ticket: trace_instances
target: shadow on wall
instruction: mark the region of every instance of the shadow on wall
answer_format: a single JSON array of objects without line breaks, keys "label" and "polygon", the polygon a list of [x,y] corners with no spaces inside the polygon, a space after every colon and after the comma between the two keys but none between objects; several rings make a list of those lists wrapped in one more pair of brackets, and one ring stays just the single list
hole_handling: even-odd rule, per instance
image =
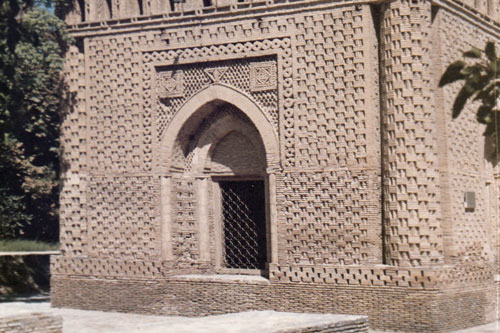
[{"label": "shadow on wall", "polygon": [[48,292],[50,289],[50,255],[46,254],[38,255],[0,255],[0,301],[13,297],[26,295],[43,292]]}]

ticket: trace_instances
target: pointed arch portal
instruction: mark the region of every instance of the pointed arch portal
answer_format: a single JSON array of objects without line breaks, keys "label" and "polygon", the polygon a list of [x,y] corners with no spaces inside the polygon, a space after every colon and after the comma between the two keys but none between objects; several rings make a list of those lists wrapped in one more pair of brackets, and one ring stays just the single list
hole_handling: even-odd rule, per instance
[{"label": "pointed arch portal", "polygon": [[159,161],[161,176],[162,240],[162,254],[164,259],[176,261],[172,247],[171,227],[174,217],[171,197],[172,193],[171,178],[173,174],[193,179],[196,191],[196,218],[198,222],[199,261],[210,262],[221,272],[233,269],[264,270],[266,265],[277,261],[277,236],[275,174],[279,169],[279,147],[276,133],[266,115],[252,99],[232,88],[217,84],[202,90],[188,100],[177,112],[166,129],[160,144]]},{"label": "pointed arch portal", "polygon": [[189,118],[195,115],[203,106],[216,101],[221,101],[229,103],[245,114],[251,121],[258,131],[263,142],[266,153],[267,167],[275,171],[279,168],[279,147],[277,137],[273,127],[265,114],[254,101],[242,93],[230,87],[219,84],[215,84],[204,89],[193,96],[181,106],[167,127],[160,144],[161,168],[163,172],[168,170],[173,147],[181,129],[185,125]]}]

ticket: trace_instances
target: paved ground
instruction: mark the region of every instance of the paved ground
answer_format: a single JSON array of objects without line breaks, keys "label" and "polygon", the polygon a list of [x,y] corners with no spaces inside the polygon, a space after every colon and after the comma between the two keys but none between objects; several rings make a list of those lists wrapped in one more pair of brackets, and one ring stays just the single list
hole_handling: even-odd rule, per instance
[{"label": "paved ground", "polygon": [[455,331],[452,333],[496,333],[500,332],[500,321],[497,321],[486,325],[478,326],[467,329]]},{"label": "paved ground", "polygon": [[6,316],[34,312],[49,312],[63,317],[63,333],[90,333],[113,332],[120,333],[131,332],[162,333],[166,332],[171,333],[237,333],[272,332],[296,328],[303,328],[359,318],[359,316],[312,314],[303,314],[268,311],[254,311],[230,314],[193,318],[174,316],[153,316],[95,311],[87,311],[71,309],[55,309],[50,307],[49,301],[45,300],[33,301],[25,302],[0,302],[0,316]]},{"label": "paved ground", "polygon": [[[487,325],[477,326],[462,330],[449,331],[448,333],[500,333],[500,321],[496,321],[488,324]],[[387,332],[381,331],[370,331],[370,333],[385,333]]]},{"label": "paved ground", "polygon": [[[138,332],[157,333],[161,332],[176,333],[220,333],[267,332],[284,329],[310,326],[312,324],[318,325],[336,320],[345,320],[348,316],[338,315],[325,315],[286,313],[270,311],[258,311],[194,318],[174,316],[154,316],[68,309],[57,309],[51,308],[46,296],[38,298],[32,298],[22,301],[0,302],[0,315],[5,316],[31,312],[50,312],[63,317],[63,333],[92,333],[111,332],[115,333]],[[456,333],[500,333],[500,321],[489,324],[453,332]]]}]

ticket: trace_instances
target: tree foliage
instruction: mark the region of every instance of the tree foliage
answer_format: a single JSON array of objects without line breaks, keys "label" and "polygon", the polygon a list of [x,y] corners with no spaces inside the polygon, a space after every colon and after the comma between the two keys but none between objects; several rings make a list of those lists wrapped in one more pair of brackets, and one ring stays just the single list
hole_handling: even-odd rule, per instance
[{"label": "tree foliage", "polygon": [[441,87],[458,81],[463,80],[463,84],[455,99],[452,110],[452,118],[458,117],[468,101],[477,102],[476,118],[479,123],[486,125],[483,135],[486,137],[486,143],[487,159],[498,164],[499,148],[498,144],[500,136],[500,106],[499,102],[500,90],[500,58],[497,54],[495,46],[493,42],[488,42],[483,50],[475,47],[463,53],[463,60],[456,61],[449,65],[442,76],[438,86]]},{"label": "tree foliage", "polygon": [[[0,238],[10,238],[22,235],[27,238],[39,238],[47,240],[57,240],[58,232],[57,204],[58,200],[59,146],[59,110],[64,88],[61,72],[63,68],[64,55],[71,40],[66,33],[64,22],[31,0],[0,0]],[[50,5],[48,0],[43,5]]]}]

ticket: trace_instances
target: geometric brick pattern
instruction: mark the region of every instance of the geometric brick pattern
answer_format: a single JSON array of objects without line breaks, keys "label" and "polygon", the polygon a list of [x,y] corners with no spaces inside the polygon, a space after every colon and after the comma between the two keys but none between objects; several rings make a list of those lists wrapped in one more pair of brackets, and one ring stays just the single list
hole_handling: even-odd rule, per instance
[{"label": "geometric brick pattern", "polygon": [[[450,196],[450,203],[452,214],[450,222],[453,226],[453,255],[459,260],[464,260],[467,254],[473,254],[474,260],[492,262],[494,251],[489,244],[499,243],[498,231],[498,217],[495,217],[495,201],[500,202],[500,198],[489,197],[496,191],[492,187],[499,183],[492,176],[493,172],[491,165],[483,161],[484,148],[484,138],[478,134],[485,129],[475,121],[476,105],[467,105],[457,119],[452,120],[450,111],[459,88],[459,84],[443,89],[446,130],[449,136],[449,143],[446,151],[449,163],[449,177],[450,186],[453,190]],[[437,16],[440,26],[439,32],[442,43],[441,61],[444,69],[452,60],[458,58],[463,50],[468,50],[473,46],[483,49],[490,36],[473,24],[462,21],[457,21],[451,13],[444,11],[440,11]],[[466,191],[475,191],[477,207],[474,211],[464,211],[463,196]],[[490,188],[485,184],[490,183]]]},{"label": "geometric brick pattern", "polygon": [[143,100],[141,83],[143,79],[142,55],[139,48],[153,43],[155,35],[151,34],[144,35],[134,34],[134,35],[93,38],[89,40],[86,57],[88,61],[88,93],[93,97],[88,99],[89,121],[89,160],[91,172],[137,172],[151,170],[152,152],[152,128],[151,114],[143,111]]},{"label": "geometric brick pattern", "polygon": [[51,274],[56,275],[69,276],[98,276],[109,279],[116,279],[124,276],[124,272],[129,278],[142,279],[154,279],[163,278],[168,275],[168,266],[161,261],[145,260],[108,259],[59,257],[55,260],[53,256],[51,263]]},{"label": "geometric brick pattern", "polygon": [[[287,22],[291,29],[302,32],[294,36],[292,49],[291,40],[266,40],[249,43],[225,44],[215,47],[205,47],[146,52],[143,59],[150,77],[164,71],[182,71],[185,99],[212,82],[211,78],[205,74],[206,68],[221,71],[220,81],[248,92],[248,60],[231,60],[200,64],[164,66],[177,59],[191,62],[212,57],[227,57],[227,53],[245,52],[245,56],[251,56],[252,52],[269,49],[277,53],[282,77],[280,88],[282,98],[279,103],[282,109],[279,115],[274,111],[278,105],[274,92],[249,92],[260,105],[270,105],[272,109],[263,107],[275,124],[280,116],[279,128],[284,153],[283,166],[289,168],[302,160],[300,167],[313,168],[310,175],[302,175],[307,178],[321,179],[323,173],[312,171],[319,167],[339,167],[367,164],[368,128],[373,128],[372,124],[367,124],[368,117],[366,108],[370,94],[365,86],[368,78],[364,70],[369,67],[364,58],[366,47],[362,40],[364,29],[372,24],[371,20],[363,20],[367,13],[351,6],[328,15],[298,15]],[[377,261],[381,254],[376,245],[380,228],[368,227],[379,217],[375,203],[378,196],[375,191],[369,195],[372,199],[367,210],[366,193],[359,194],[358,188],[346,190],[345,196],[347,208],[353,201],[358,202],[360,197],[365,200],[364,205],[346,213],[325,213],[316,208],[315,221],[323,221],[321,226],[305,222],[304,216],[301,223],[294,222],[296,232],[309,230],[323,239],[309,239],[307,245],[296,245],[305,241],[297,236],[287,244],[288,259],[293,257],[294,262],[337,263],[353,264]],[[185,101],[181,96],[163,99],[158,97],[157,140],[161,138],[164,129],[175,112]],[[196,39],[196,30],[179,30],[168,35],[171,45],[175,45],[175,40],[186,42],[188,33]],[[343,180],[333,176],[324,188],[344,192]],[[305,209],[299,199],[287,197],[283,203],[288,206],[286,210]],[[228,36],[233,29],[227,24],[224,31]],[[323,39],[333,42],[323,50]],[[217,36],[223,40],[228,37],[217,31]],[[279,238],[292,237],[290,230]],[[150,96],[149,87],[145,86],[145,95]],[[324,201],[323,205],[331,207],[333,203]],[[187,233],[190,243],[194,235]],[[294,98],[298,92],[304,98]],[[334,238],[346,236],[346,241]],[[354,191],[354,200],[350,191]]]},{"label": "geometric brick pattern", "polygon": [[174,207],[175,219],[172,228],[173,235],[172,238],[174,254],[180,267],[192,264],[199,257],[198,242],[198,222],[196,214],[196,206],[197,199],[195,195],[194,180],[190,179],[177,178],[173,178],[173,184],[174,202],[172,206]]},{"label": "geometric brick pattern", "polygon": [[[366,69],[370,67],[366,36],[374,23],[365,6],[345,6],[319,16],[312,12],[262,22],[258,27],[237,23],[209,26],[205,30],[191,27],[152,32],[90,38],[85,46],[89,81],[88,117],[89,137],[78,140],[84,143],[89,142],[88,155],[91,173],[151,171],[152,152],[171,116],[187,98],[215,80],[206,73],[216,70],[221,74],[217,80],[250,94],[268,114],[280,132],[284,168],[301,167],[301,176],[287,174],[288,185],[303,196],[315,192],[298,178],[314,181],[323,177],[317,169],[368,165],[370,119],[366,106],[373,95],[367,91],[369,84]],[[422,105],[430,102],[430,80],[427,74],[429,45],[426,29],[430,23],[430,9],[427,3],[401,1],[392,4],[384,11],[383,24],[391,29],[382,29],[385,61],[387,146],[385,171],[386,261],[394,265],[422,265],[440,262],[439,201],[435,165],[435,139],[429,110]],[[327,183],[319,185],[322,192],[342,192],[341,201],[354,209],[346,219],[340,208],[333,212],[322,212],[320,207],[312,207],[314,199],[304,201],[285,191],[280,210],[287,218],[286,236],[280,235],[284,246],[279,258],[293,259],[295,263],[333,263],[358,264],[377,260],[375,229],[367,225],[378,217],[373,204],[379,196],[343,184],[343,177],[337,178],[332,170]],[[154,94],[151,83],[157,72],[178,69],[183,71],[184,95],[161,100],[156,107],[152,107]],[[279,99],[274,91],[249,91],[249,62],[277,61]],[[74,248],[86,240],[86,228],[79,232],[74,228],[67,231],[76,235],[71,243]],[[205,33],[209,42],[220,41],[216,46],[194,46]],[[187,248],[195,247],[197,237],[190,231],[181,233],[191,240],[186,243]],[[357,197],[370,196],[370,212],[366,213],[366,203],[357,207]],[[75,186],[85,186],[85,173],[74,175]],[[333,207],[326,197],[319,194],[319,204]],[[323,225],[308,224],[306,215]],[[86,210],[85,198],[75,210]],[[162,46],[163,51],[156,50],[167,39],[171,46]],[[295,31],[292,37],[273,37]],[[423,31],[417,35],[410,30],[416,27]],[[255,36],[263,35],[272,38],[255,40]],[[290,211],[301,211],[296,220]],[[78,163],[85,163],[85,151]],[[181,61],[181,65],[172,65],[177,59]],[[243,55],[256,57],[242,59]],[[236,39],[249,40],[235,43]],[[75,144],[69,150],[76,151]]]},{"label": "geometric brick pattern", "polygon": [[[269,281],[273,283],[286,284],[298,284],[375,287],[398,288],[417,290],[435,290],[439,288],[461,288],[469,284],[479,285],[489,282],[496,268],[492,265],[488,266],[478,265],[473,268],[465,266],[445,267],[447,268],[436,267],[432,269],[410,268],[398,268],[366,265],[362,266],[328,265],[281,265],[271,264]],[[58,256],[51,259],[51,273],[56,276],[68,276],[79,277],[98,276],[108,279],[116,279],[122,277],[125,271],[128,278],[160,280],[174,275],[170,263],[159,261],[150,261],[115,259],[81,258],[67,258]],[[182,274],[182,270],[178,270],[175,274]],[[191,279],[186,276],[186,281]]]},{"label": "geometric brick pattern", "polygon": [[345,6],[344,8],[322,15],[309,14],[295,18],[295,27],[297,32],[293,40],[293,51],[296,56],[293,66],[293,73],[295,100],[294,118],[295,122],[295,164],[302,169],[333,166],[360,165],[366,164],[367,144],[367,100],[369,96],[367,89],[367,60],[363,39],[365,39],[365,28],[371,24],[368,15],[352,6]]},{"label": "geometric brick pattern", "polygon": [[374,183],[366,172],[358,174],[345,170],[318,173],[287,173],[279,180],[283,182],[283,198],[282,213],[285,221],[281,236],[285,241],[286,256],[279,261],[300,264],[333,264],[350,265],[380,261],[377,242],[377,235],[382,231],[370,228],[369,221],[377,220],[378,214],[377,201],[370,198],[367,191]]},{"label": "geometric brick pattern", "polygon": [[500,22],[500,1],[498,0],[473,1],[467,0],[454,0],[455,4],[458,4],[459,6],[463,6],[463,8],[471,11],[475,14],[486,20],[491,22],[491,20],[496,21],[498,26]]},{"label": "geometric brick pattern", "polygon": [[[285,2],[281,1],[217,2],[207,9],[193,1],[174,7],[194,10],[172,13],[152,2],[144,2],[142,17],[137,16],[137,3],[124,7],[116,2],[86,1],[87,22],[71,29],[80,42],[69,50],[66,75],[72,96],[62,124],[61,147],[65,166],[61,191],[61,256],[52,262],[54,304],[113,310],[195,315],[268,308],[279,311],[353,312],[369,314],[376,327],[420,331],[457,328],[487,320],[491,315],[495,250],[500,241],[493,238],[499,222],[492,223],[498,203],[493,168],[482,161],[481,127],[474,123],[474,108],[466,108],[458,120],[452,120],[449,112],[458,86],[436,89],[438,76],[450,62],[472,45],[483,47],[497,27],[482,20],[498,15],[494,2],[457,0],[420,1],[402,0],[380,3]],[[220,177],[251,176],[267,181],[269,208],[270,267],[262,283],[245,283],[241,276],[237,282],[220,282],[221,236],[215,199],[219,194],[214,182]],[[233,95],[241,111],[219,101],[210,101],[209,93]],[[465,212],[462,193],[467,191],[476,192],[476,210]],[[209,87],[200,97],[199,113],[181,106],[197,104],[195,93]],[[179,137],[164,139],[170,122]],[[182,125],[172,121],[176,112],[189,119]],[[172,150],[172,156],[162,156],[165,147]],[[95,11],[111,2],[111,10]],[[67,22],[79,23],[74,12]],[[111,16],[112,20],[95,22]]]},{"label": "geometric brick pattern", "polygon": [[[184,104],[186,100],[199,91],[214,83],[226,84],[234,87],[241,91],[245,92],[252,96],[266,113],[277,130],[278,126],[277,95],[277,86],[276,81],[270,92],[258,91],[254,92],[250,90],[250,84],[249,79],[251,66],[262,63],[266,64],[273,58],[256,58],[252,59],[230,60],[211,63],[202,63],[191,65],[180,65],[163,68],[158,69],[157,79],[157,93],[159,97],[157,109],[158,113],[156,117],[157,121],[157,140],[160,140],[167,125],[180,106]],[[182,82],[178,82],[184,87],[183,93],[178,93],[174,96],[170,98],[161,98],[162,88],[163,73],[168,73],[174,75],[173,73],[182,73]],[[212,70],[219,70],[223,73],[216,81],[207,74]],[[273,59],[270,63],[276,65]]]},{"label": "geometric brick pattern", "polygon": [[154,182],[153,177],[149,176],[95,176],[91,178],[88,187],[88,223],[87,227],[88,233],[88,250],[90,255],[102,258],[141,259],[155,258],[159,256],[160,243],[158,238],[159,232],[159,224],[157,199],[159,194],[158,182]]},{"label": "geometric brick pattern", "polygon": [[61,131],[61,158],[66,169],[61,175],[60,214],[60,231],[61,253],[69,255],[81,255],[86,247],[86,213],[85,191],[87,163],[87,139],[86,135],[87,125],[86,121],[87,115],[85,89],[86,84],[85,75],[85,57],[83,51],[76,46],[72,46],[66,55],[65,72],[69,92],[71,96],[68,100],[68,110],[62,118]]},{"label": "geometric brick pattern", "polygon": [[[175,113],[186,100],[197,92],[213,83],[213,79],[206,73],[211,70],[224,70],[217,83],[221,83],[232,86],[252,97],[266,114],[278,133],[278,100],[276,88],[266,91],[250,91],[250,64],[255,64],[271,62],[275,63],[275,56],[250,58],[252,54],[259,55],[263,50],[281,56],[282,49],[289,46],[289,39],[281,40],[276,39],[271,41],[267,40],[250,43],[223,44],[216,47],[193,48],[160,52],[148,52],[144,54],[144,60],[147,78],[154,77],[161,77],[155,72],[161,73],[166,70],[171,72],[182,71],[184,88],[183,97],[161,98],[161,92],[157,91],[156,106],[155,143],[158,144],[161,140],[164,130]],[[203,61],[208,57],[218,57],[223,59],[230,54],[232,58],[236,54],[249,59],[243,59],[209,62]],[[199,62],[193,65],[178,65],[166,67],[160,66],[169,63],[174,63],[177,59]],[[144,97],[153,96],[150,85],[144,85]],[[283,61],[284,66],[290,63]],[[288,113],[290,117],[293,113]]]},{"label": "geometric brick pattern", "polygon": [[363,268],[351,267],[337,267],[333,266],[319,267],[312,265],[293,265],[289,266],[279,266],[275,271],[273,270],[270,279],[282,282],[309,283],[316,284],[329,283],[337,285],[362,286],[379,286],[404,287],[414,289],[432,288],[436,282],[434,272],[415,269],[389,269],[378,267],[370,267],[364,266]]},{"label": "geometric brick pattern", "polygon": [[[130,18],[139,15],[149,15],[163,13],[173,10],[179,13],[193,14],[193,10],[199,9],[201,2],[191,2],[187,4],[180,5],[176,3],[171,6],[169,3],[160,3],[150,2],[142,3],[130,2],[125,4],[115,0],[106,2],[100,0],[96,0],[85,4],[83,8],[80,7],[80,3],[76,2],[72,12],[68,13],[65,19],[68,24],[77,24],[83,22],[122,18]],[[452,0],[453,4],[489,22],[496,24],[500,24],[500,0],[494,0],[472,1],[470,0]],[[208,11],[215,9],[223,11],[224,9],[233,11],[235,7],[230,7],[231,0],[217,2],[215,6],[210,6]],[[268,7],[273,4],[265,1],[256,1],[251,2],[254,7]],[[84,17],[80,14],[84,12]],[[306,0],[298,0],[298,2]],[[203,13],[202,10],[199,14]]]},{"label": "geometric brick pattern", "polygon": [[495,270],[494,265],[486,266],[482,265],[470,266],[457,266],[444,268],[438,267],[434,269],[402,268],[390,268],[365,265],[363,267],[331,266],[299,265],[277,265],[272,267],[271,271],[270,280],[285,283],[329,284],[355,286],[400,287],[410,289],[431,290],[437,288],[458,288],[468,285],[478,285],[491,281],[491,277]]},{"label": "geometric brick pattern", "polygon": [[383,88],[385,98],[384,123],[386,130],[384,134],[384,175],[385,213],[386,263],[398,266],[417,266],[435,264],[442,262],[442,247],[440,227],[439,195],[436,153],[436,133],[432,116],[433,108],[429,106],[431,102],[431,85],[429,69],[430,55],[431,8],[429,2],[421,1],[396,1],[384,5],[382,32],[383,73],[385,80]]}]

